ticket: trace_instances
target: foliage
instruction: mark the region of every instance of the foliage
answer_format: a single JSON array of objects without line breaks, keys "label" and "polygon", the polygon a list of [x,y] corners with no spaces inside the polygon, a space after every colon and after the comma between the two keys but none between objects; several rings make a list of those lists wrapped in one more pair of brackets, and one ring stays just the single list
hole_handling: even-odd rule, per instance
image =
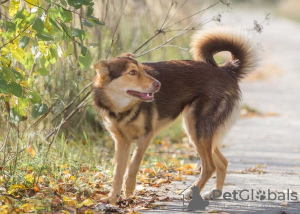
[{"label": "foliage", "polygon": [[41,97],[41,92],[35,83],[51,74],[49,67],[57,62],[58,58],[67,58],[73,54],[75,45],[81,48],[81,52],[79,58],[79,65],[84,70],[88,68],[92,61],[90,50],[85,45],[85,39],[89,37],[85,30],[70,26],[70,23],[77,14],[76,9],[80,9],[84,8],[87,12],[79,14],[82,19],[82,24],[88,28],[102,24],[99,20],[92,16],[94,4],[92,0],[79,1],[75,0],[49,1],[51,0],[12,0],[8,7],[1,5],[9,14],[13,18],[0,22],[1,29],[0,34],[3,39],[0,43],[0,49],[1,53],[0,60],[0,99],[6,103],[7,108],[10,112],[10,120],[16,124],[28,118],[28,110],[34,119],[41,116],[49,111],[49,107]]}]

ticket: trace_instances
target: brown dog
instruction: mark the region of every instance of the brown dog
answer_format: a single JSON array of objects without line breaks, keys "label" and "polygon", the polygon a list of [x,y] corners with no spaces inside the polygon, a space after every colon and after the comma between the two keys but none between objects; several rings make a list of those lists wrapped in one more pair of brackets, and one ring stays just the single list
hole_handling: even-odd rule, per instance
[{"label": "brown dog", "polygon": [[[228,163],[218,148],[218,144],[238,117],[240,108],[239,106],[241,94],[238,83],[242,78],[256,66],[257,60],[256,49],[245,32],[238,29],[225,27],[219,27],[214,29],[197,33],[192,39],[191,52],[195,60],[178,60],[139,64],[130,53],[110,60],[102,60],[94,65],[97,74],[93,81],[94,97],[94,103],[99,109],[105,125],[115,142],[115,166],[110,194],[105,200],[111,202],[116,202],[120,195],[122,186],[126,197],[130,196],[136,188],[136,177],[144,154],[152,138],[164,127],[182,114],[184,127],[190,141],[193,142],[202,162],[200,178],[193,184],[198,186],[200,191],[215,171],[216,179],[215,189],[222,191]],[[232,53],[232,59],[228,61],[222,66],[218,66],[213,57],[214,54],[221,51],[228,51]],[[136,148],[129,163],[130,151],[133,140],[136,142]],[[211,198],[212,190],[204,196],[206,199]],[[191,189],[186,193],[190,195]]]}]

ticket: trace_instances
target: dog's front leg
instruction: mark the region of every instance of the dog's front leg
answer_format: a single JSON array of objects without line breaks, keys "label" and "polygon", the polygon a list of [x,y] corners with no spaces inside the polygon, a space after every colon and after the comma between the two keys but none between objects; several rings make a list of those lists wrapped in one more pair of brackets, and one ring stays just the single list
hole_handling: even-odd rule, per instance
[{"label": "dog's front leg", "polygon": [[153,136],[153,134],[149,134],[145,136],[144,136],[139,139],[138,139],[136,148],[135,149],[133,154],[125,176],[125,180],[123,188],[124,192],[126,197],[128,197],[132,194],[135,189],[136,185],[136,178],[140,165],[140,164],[145,152],[147,149],[150,143]]},{"label": "dog's front leg", "polygon": [[113,175],[112,188],[107,198],[104,199],[104,201],[112,203],[115,203],[118,199],[120,195],[122,187],[123,179],[128,162],[131,146],[131,142],[123,138],[117,139],[115,139],[115,158],[114,156],[115,165]]}]

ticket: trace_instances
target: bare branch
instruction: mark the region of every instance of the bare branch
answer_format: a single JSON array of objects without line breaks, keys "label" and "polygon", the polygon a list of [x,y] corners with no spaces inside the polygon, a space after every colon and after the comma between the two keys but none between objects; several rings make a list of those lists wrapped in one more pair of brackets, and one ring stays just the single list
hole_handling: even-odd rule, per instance
[{"label": "bare branch", "polygon": [[219,4],[221,2],[219,1],[217,2],[213,4],[212,4],[206,8],[195,13],[180,20],[164,28],[167,29],[168,29],[173,26],[183,21],[195,16],[205,12],[206,11],[211,8]]},{"label": "bare branch", "polygon": [[113,33],[110,47],[106,56],[106,60],[109,56],[111,51],[111,49],[115,41],[115,37],[114,39],[117,30],[120,24],[122,17],[123,17],[125,8],[127,4],[127,0],[126,0],[122,10],[121,15],[119,19],[117,24]]},{"label": "bare branch", "polygon": [[183,7],[187,2],[189,0],[185,0],[187,1],[183,2],[179,8],[170,19],[166,22],[164,26],[168,24],[177,14]]},{"label": "bare branch", "polygon": [[91,89],[83,98],[73,111],[69,114],[68,115],[66,118],[62,119],[61,123],[57,126],[54,129],[54,130],[49,133],[44,139],[45,140],[46,140],[52,136],[53,134],[57,133],[64,124],[78,111],[83,107],[86,102],[85,102],[91,93]]},{"label": "bare branch", "polygon": [[0,5],[2,5],[9,1],[10,0],[5,0],[1,2]]},{"label": "bare branch", "polygon": [[[51,121],[52,122],[58,117],[65,111],[71,107],[75,101],[76,100],[77,100],[80,95],[88,88],[92,85],[92,82],[91,82],[85,86],[75,97],[65,108],[54,117]],[[90,90],[88,93],[91,92]]]},{"label": "bare branch", "polygon": [[175,3],[174,0],[172,0],[172,2],[170,6],[166,16],[160,28],[161,31],[164,27],[166,23],[168,17],[172,8]]}]

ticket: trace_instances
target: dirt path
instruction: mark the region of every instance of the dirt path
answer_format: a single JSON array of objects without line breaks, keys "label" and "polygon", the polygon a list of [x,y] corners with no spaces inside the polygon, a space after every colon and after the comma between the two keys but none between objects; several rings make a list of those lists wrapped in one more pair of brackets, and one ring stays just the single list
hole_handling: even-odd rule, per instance
[{"label": "dirt path", "polygon": [[[241,118],[224,142],[226,146],[222,150],[230,163],[227,177],[223,192],[232,192],[233,190],[254,189],[254,200],[241,201],[220,199],[215,201],[211,201],[206,211],[218,212],[241,213],[300,213],[300,110],[300,38],[300,24],[273,16],[270,25],[264,27],[264,31],[258,38],[265,50],[262,54],[264,60],[262,68],[268,70],[280,70],[279,74],[272,75],[272,71],[269,79],[242,83],[241,86],[244,97],[244,103],[264,113],[272,112],[278,114],[277,116]],[[192,212],[187,210],[187,201],[183,207],[181,197],[175,194],[175,190],[187,188],[197,178],[190,176],[186,182],[175,182],[165,187],[169,190],[164,192],[173,199],[152,210],[143,211],[143,213],[159,213],[164,212],[175,213]],[[241,12],[233,11],[224,16],[223,23],[251,27],[254,19],[263,19],[265,12]],[[287,193],[287,188],[291,192],[296,192],[299,200],[263,200],[255,199],[256,191],[263,190],[267,193],[268,189],[278,195],[282,192]],[[213,186],[214,177],[206,187],[204,191],[208,190]]]}]

